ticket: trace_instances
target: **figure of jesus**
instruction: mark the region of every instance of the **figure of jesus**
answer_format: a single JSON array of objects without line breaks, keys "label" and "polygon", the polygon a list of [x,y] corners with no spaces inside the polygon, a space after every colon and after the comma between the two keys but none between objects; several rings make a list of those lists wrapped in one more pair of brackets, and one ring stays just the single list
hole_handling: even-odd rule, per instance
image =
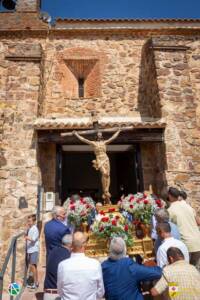
[{"label": "figure of jesus", "polygon": [[107,145],[117,138],[120,132],[120,130],[118,130],[112,137],[107,140],[103,140],[102,133],[98,131],[97,134],[97,141],[92,141],[85,138],[79,134],[75,131],[73,133],[78,139],[84,143],[88,144],[92,146],[96,157],[96,158],[97,159],[92,161],[93,165],[93,167],[101,172],[101,178],[103,191],[103,195],[102,196],[105,202],[105,204],[110,204],[110,201],[111,195],[109,191],[110,185],[110,162],[108,156],[106,152],[106,145]]}]

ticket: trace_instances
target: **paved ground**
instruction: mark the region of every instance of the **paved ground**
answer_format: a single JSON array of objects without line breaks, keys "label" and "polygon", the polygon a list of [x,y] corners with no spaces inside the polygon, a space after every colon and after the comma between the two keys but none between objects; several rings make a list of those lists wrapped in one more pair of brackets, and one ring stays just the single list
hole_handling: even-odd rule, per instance
[{"label": "paved ground", "polygon": [[[25,290],[20,300],[42,300],[43,298],[43,286],[45,271],[45,267],[41,267],[39,270],[39,281],[40,285],[38,289],[34,291],[27,288]],[[5,300],[7,300],[6,298]]]}]

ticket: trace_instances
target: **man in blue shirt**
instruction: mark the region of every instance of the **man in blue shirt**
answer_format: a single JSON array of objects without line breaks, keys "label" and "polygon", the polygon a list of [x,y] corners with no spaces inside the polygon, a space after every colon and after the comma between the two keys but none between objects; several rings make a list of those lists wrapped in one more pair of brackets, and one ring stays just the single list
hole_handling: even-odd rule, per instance
[{"label": "man in blue shirt", "polygon": [[140,283],[144,281],[152,281],[158,279],[162,276],[162,272],[161,268],[157,267],[148,267],[140,265],[136,263],[131,259],[126,256],[126,246],[124,241],[121,237],[117,237],[112,239],[110,246],[110,251],[109,258],[105,261],[102,264],[103,277],[105,290],[105,300],[144,300],[140,287]]},{"label": "man in blue shirt", "polygon": [[55,206],[52,211],[53,219],[46,223],[44,229],[46,248],[47,259],[52,249],[57,246],[61,246],[62,243],[62,239],[65,234],[70,234],[70,230],[68,226],[67,227],[65,223],[66,217],[66,213],[64,208],[59,206]]},{"label": "man in blue shirt", "polygon": [[44,296],[44,300],[49,300],[47,299],[52,298],[50,294],[54,293],[55,299],[60,296],[57,293],[57,272],[59,263],[64,260],[70,257],[71,253],[72,239],[72,235],[66,234],[62,239],[62,246],[53,248],[48,257],[48,259],[46,267],[46,274],[44,284],[44,292],[45,292]]}]

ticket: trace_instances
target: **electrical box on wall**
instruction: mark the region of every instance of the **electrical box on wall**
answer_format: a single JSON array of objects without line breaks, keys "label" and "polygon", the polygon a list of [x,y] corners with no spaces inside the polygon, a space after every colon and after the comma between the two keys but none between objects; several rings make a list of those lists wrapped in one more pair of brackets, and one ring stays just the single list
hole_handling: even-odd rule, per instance
[{"label": "electrical box on wall", "polygon": [[55,204],[55,194],[52,192],[46,192],[45,195],[45,210],[47,211],[51,211]]}]

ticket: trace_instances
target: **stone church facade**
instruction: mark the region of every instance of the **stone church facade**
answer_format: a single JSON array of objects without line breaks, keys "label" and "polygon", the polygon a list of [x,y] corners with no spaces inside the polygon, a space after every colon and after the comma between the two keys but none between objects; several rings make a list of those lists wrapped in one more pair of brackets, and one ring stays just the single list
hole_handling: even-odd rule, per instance
[{"label": "stone church facade", "polygon": [[[148,190],[152,188],[154,192],[164,197],[167,186],[177,184],[183,187],[189,195],[189,200],[198,212],[200,197],[200,134],[200,20],[65,20],[59,19],[51,26],[43,21],[40,16],[38,0],[18,0],[15,12],[2,12],[0,20],[0,189],[0,220],[2,229],[0,233],[0,251],[5,252],[8,245],[8,238],[23,229],[26,214],[37,211],[39,187],[44,193],[51,192],[55,195],[56,203],[60,202],[58,171],[58,148],[64,145],[80,144],[73,138],[64,138],[60,133],[68,131],[92,128],[91,113],[95,113],[101,127],[106,128],[132,126],[133,130],[122,132],[115,144],[139,144],[140,157],[136,164],[141,164],[138,173],[139,189]],[[25,205],[19,206],[24,201]]]}]

